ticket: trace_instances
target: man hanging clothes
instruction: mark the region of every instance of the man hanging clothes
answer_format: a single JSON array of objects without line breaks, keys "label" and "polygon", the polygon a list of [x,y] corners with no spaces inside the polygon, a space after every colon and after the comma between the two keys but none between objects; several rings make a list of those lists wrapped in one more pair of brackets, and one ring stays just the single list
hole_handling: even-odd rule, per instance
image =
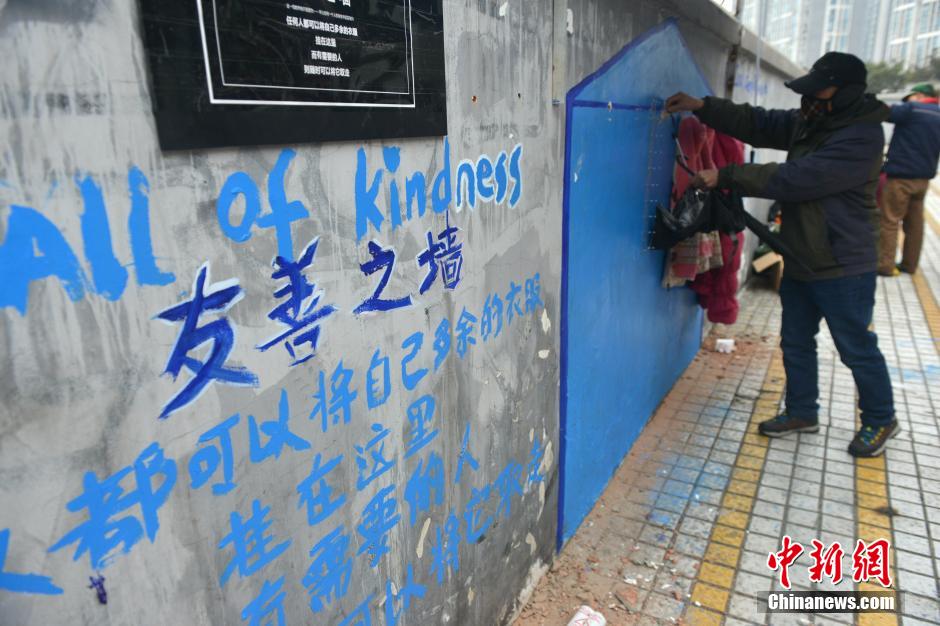
[{"label": "man hanging clothes", "polygon": [[875,334],[868,329],[872,320],[876,282],[879,213],[874,200],[885,142],[881,123],[888,118],[889,108],[865,93],[867,73],[863,62],[852,55],[830,51],[818,60],[808,74],[786,84],[803,97],[800,110],[767,110],[712,97],[699,99],[680,92],[666,99],[668,113],[691,111],[708,126],[755,146],[789,151],[786,163],[754,164],[730,164],[720,169],[700,171],[693,183],[704,188],[735,188],[743,194],[781,201],[783,214],[781,238],[813,272],[808,272],[794,263],[787,264],[780,291],[783,313],[781,341],[787,378],[786,412],[760,424],[760,433],[773,438],[795,432],[818,432],[818,365],[815,337],[822,319],[826,320],[842,360],[851,369],[857,386],[863,426],[849,445],[849,454],[861,457],[878,456],[900,429],[895,417],[890,377]]}]

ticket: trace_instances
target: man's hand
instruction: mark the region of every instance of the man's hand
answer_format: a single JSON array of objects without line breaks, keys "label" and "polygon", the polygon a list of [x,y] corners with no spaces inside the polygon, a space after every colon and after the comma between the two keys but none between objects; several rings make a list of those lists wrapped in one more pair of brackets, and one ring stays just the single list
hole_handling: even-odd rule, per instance
[{"label": "man's hand", "polygon": [[691,182],[693,186],[699,189],[712,189],[717,186],[718,182],[719,173],[717,169],[706,169],[698,172]]},{"label": "man's hand", "polygon": [[665,112],[670,114],[675,113],[689,111],[696,111],[700,109],[704,106],[704,100],[690,96],[682,91],[669,97],[665,103]]}]

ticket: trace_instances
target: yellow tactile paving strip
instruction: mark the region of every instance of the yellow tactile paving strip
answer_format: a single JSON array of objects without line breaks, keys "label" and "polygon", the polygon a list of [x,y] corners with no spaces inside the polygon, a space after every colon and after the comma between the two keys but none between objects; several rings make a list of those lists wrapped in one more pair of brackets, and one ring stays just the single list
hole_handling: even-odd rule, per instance
[{"label": "yellow tactile paving strip", "polygon": [[781,401],[785,380],[781,353],[775,351],[736,459],[732,474],[721,503],[721,511],[710,535],[707,548],[692,591],[693,606],[689,609],[686,619],[687,623],[694,626],[719,625],[727,609],[735,573],[738,567],[742,548],[754,505],[754,501],[768,449],[768,439],[758,434],[758,423],[775,416]]},{"label": "yellow tactile paving strip", "polygon": [[[867,543],[882,538],[893,539],[891,517],[887,514],[889,507],[885,455],[873,458],[856,458],[855,468],[857,537]],[[859,613],[857,620],[858,626],[891,626],[899,624],[897,615],[888,613]],[[896,556],[892,548],[891,565],[892,590],[897,599],[897,577],[894,565]],[[884,591],[883,587],[876,583],[860,583],[858,587],[859,591]],[[856,547],[844,547],[848,553]]]},{"label": "yellow tactile paving strip", "polygon": [[[929,328],[933,337],[940,337],[940,307],[936,301],[932,292],[923,273],[919,271],[912,276],[915,289],[925,314]],[[940,236],[940,224],[932,215],[928,209],[925,213],[928,223],[938,236]]]}]

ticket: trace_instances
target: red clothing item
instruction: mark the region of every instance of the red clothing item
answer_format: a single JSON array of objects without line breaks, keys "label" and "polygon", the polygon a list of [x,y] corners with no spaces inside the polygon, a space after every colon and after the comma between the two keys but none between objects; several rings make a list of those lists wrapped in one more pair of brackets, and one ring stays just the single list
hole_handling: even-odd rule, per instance
[{"label": "red clothing item", "polygon": [[[713,148],[712,141],[715,135],[715,131],[705,126],[694,116],[687,116],[681,120],[678,130],[678,141],[687,165],[692,171],[697,172],[704,169],[713,169],[717,167],[713,160]],[[672,201],[673,205],[685,192],[691,182],[691,177],[683,168],[676,165],[674,169]]]},{"label": "red clothing item", "polygon": [[[736,298],[738,287],[738,272],[741,266],[741,255],[744,244],[744,232],[731,235],[721,233],[721,237],[723,266],[698,275],[691,286],[698,296],[699,303],[707,312],[708,319],[713,323],[732,324],[736,322],[739,310],[739,305]],[[744,147],[742,143],[724,134],[714,133],[712,144],[712,160],[715,168],[720,168],[731,163],[742,164],[744,160]]]},{"label": "red clothing item", "polygon": [[739,306],[736,296],[738,288],[738,272],[741,266],[741,253],[744,243],[744,232],[731,235],[720,233],[721,238],[723,266],[698,275],[691,285],[698,297],[699,304],[707,311],[708,320],[713,323],[732,324],[736,322],[739,311]]}]

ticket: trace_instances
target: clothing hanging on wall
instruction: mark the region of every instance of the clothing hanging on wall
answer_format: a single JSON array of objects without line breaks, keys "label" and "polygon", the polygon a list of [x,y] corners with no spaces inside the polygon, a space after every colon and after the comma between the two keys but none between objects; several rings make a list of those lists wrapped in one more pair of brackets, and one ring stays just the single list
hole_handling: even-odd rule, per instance
[{"label": "clothing hanging on wall", "polygon": [[[693,280],[699,274],[720,266],[722,262],[720,242],[717,233],[699,233],[673,247],[667,254],[667,261],[663,279],[663,286],[669,288],[683,285],[688,281]],[[671,200],[673,206],[683,195],[691,183],[692,176],[688,170],[695,172],[716,167],[713,160],[713,143],[715,131],[705,126],[695,116],[688,116],[683,118],[679,124],[676,135],[680,152],[679,157],[686,167],[681,167],[677,164],[674,170],[674,182]]]},{"label": "clothing hanging on wall", "polygon": [[[730,235],[723,233],[719,234],[722,262],[721,266],[698,275],[694,280],[691,286],[698,296],[699,303],[707,312],[707,318],[713,323],[734,324],[738,316],[739,306],[736,296],[738,288],[738,278],[744,244],[744,231]],[[729,136],[716,132],[712,142],[712,159],[715,167],[720,168],[732,163],[739,164],[744,163],[744,145],[739,141]]]}]

